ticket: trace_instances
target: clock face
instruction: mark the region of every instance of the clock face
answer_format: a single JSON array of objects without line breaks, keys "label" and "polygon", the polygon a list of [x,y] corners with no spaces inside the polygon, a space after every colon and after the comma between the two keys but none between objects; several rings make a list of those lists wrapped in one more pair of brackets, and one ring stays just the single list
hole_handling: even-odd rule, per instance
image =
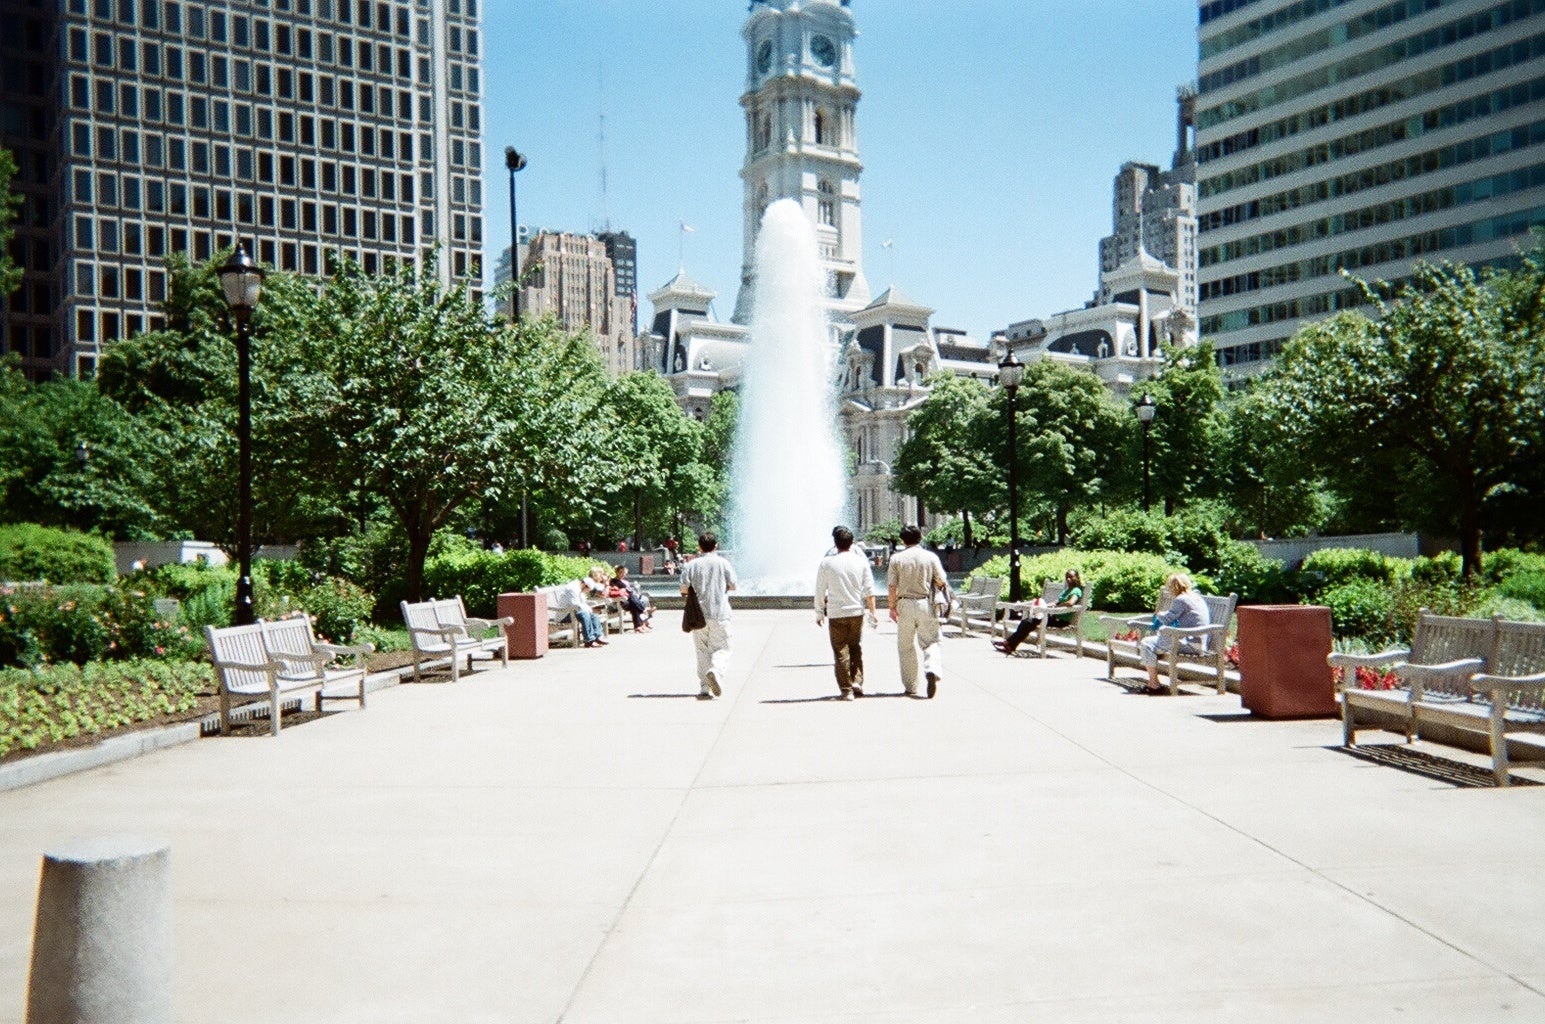
[{"label": "clock face", "polygon": [[760,73],[765,74],[769,71],[772,65],[773,53],[773,47],[771,41],[763,41],[758,48],[756,58],[756,64]]},{"label": "clock face", "polygon": [[832,40],[825,36],[817,36],[813,38],[810,45],[812,56],[821,67],[830,67],[834,65],[836,58],[836,49]]}]

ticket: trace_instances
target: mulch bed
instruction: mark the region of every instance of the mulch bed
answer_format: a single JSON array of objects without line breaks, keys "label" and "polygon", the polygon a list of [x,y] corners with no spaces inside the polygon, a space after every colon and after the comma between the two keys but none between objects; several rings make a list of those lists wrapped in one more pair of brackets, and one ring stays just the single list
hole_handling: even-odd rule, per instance
[{"label": "mulch bed", "polygon": [[[54,743],[43,744],[31,750],[15,749],[0,758],[0,764],[8,764],[45,753],[93,746],[106,739],[140,731],[198,721],[219,713],[219,699],[217,691],[209,690],[197,694],[194,707],[188,711],[158,716],[105,732],[84,734]],[[371,673],[412,665],[412,652],[384,652],[367,657],[367,667]],[[270,728],[267,716],[255,716],[248,721],[233,723],[232,736],[269,735]],[[285,727],[317,719],[323,716],[315,711],[310,700],[304,700],[301,709],[284,711],[282,723]]]}]

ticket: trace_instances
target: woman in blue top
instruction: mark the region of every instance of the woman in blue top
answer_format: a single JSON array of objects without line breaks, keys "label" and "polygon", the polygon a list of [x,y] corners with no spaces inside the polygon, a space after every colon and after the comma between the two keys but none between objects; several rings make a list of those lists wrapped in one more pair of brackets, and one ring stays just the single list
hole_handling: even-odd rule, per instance
[{"label": "woman in blue top", "polygon": [[[1080,574],[1076,569],[1069,569],[1065,575],[1064,586],[1053,608],[1074,608],[1084,596]],[[1017,649],[1031,633],[1039,620],[1036,616],[1024,617],[1014,632],[1006,641],[1000,642],[994,641],[994,647],[1011,657]],[[1071,624],[1071,614],[1049,614],[1049,626],[1057,627]]]},{"label": "woman in blue top", "polygon": [[1157,666],[1159,655],[1170,651],[1176,642],[1175,638],[1161,638],[1157,630],[1164,626],[1175,626],[1183,629],[1209,625],[1209,613],[1205,600],[1193,588],[1191,580],[1186,574],[1178,573],[1169,576],[1162,591],[1172,597],[1171,603],[1154,617],[1154,633],[1144,638],[1139,644],[1141,660],[1148,672],[1148,682],[1143,692],[1150,695],[1164,694],[1169,690],[1159,683]]}]

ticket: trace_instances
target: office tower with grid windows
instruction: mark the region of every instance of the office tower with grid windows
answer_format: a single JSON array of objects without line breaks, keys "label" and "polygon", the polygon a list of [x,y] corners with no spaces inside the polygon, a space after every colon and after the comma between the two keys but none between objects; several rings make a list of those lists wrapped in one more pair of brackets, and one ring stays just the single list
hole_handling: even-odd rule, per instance
[{"label": "office tower with grid windows", "polygon": [[233,0],[218,4],[181,0],[0,0],[0,144],[15,154],[20,168],[12,189],[23,198],[12,252],[25,272],[22,287],[4,300],[0,350],[15,353],[29,374],[91,374],[105,345],[158,325],[169,254],[205,261],[239,241],[267,267],[317,277],[338,252],[376,273],[394,259],[420,259],[437,248],[442,277],[475,275],[482,247],[479,0]]},{"label": "office tower with grid windows", "polygon": [[1418,258],[1479,266],[1510,262],[1529,243],[1530,230],[1545,224],[1545,0],[1203,0],[1199,10],[1199,87],[1196,108],[1201,333],[1215,345],[1226,372],[1234,377],[1262,370],[1302,323],[1362,305],[1361,294],[1339,275],[1343,268],[1363,278],[1400,281]]}]

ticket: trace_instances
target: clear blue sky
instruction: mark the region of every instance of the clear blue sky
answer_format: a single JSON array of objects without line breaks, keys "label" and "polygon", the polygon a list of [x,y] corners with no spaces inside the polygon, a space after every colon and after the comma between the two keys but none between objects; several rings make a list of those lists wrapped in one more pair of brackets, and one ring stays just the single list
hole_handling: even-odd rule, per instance
[{"label": "clear blue sky", "polygon": [[[1111,230],[1111,182],[1122,161],[1137,160],[1168,166],[1174,146],[1175,88],[1195,79],[1197,3],[1190,0],[852,0],[857,27],[858,122],[866,272],[875,293],[890,284],[935,309],[934,325],[963,328],[981,338],[1013,321],[1078,307],[1097,284],[1097,242]],[[518,177],[518,212],[522,224],[587,233],[609,223],[639,240],[640,322],[653,311],[646,297],[678,270],[682,221],[696,229],[685,237],[684,269],[720,294],[714,306],[722,320],[733,311],[741,257],[744,53],[745,0],[484,0],[485,232],[490,267],[509,241],[509,191],[502,151],[512,144],[530,160]],[[605,112],[606,199],[602,201],[601,116]]]}]

